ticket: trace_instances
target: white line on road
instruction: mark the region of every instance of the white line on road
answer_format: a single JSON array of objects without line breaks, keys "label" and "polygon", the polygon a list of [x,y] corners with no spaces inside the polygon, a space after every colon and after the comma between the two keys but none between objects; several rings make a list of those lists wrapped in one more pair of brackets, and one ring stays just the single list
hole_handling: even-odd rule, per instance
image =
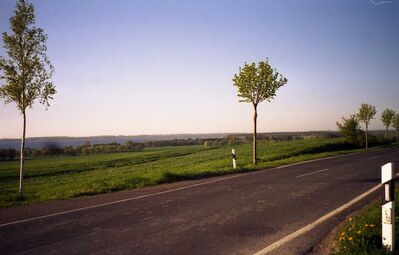
[{"label": "white line on road", "polygon": [[222,181],[225,180],[239,177],[240,175],[233,175],[235,176],[230,176],[222,178],[215,180],[199,183],[174,189],[158,192],[140,196],[129,198],[118,200],[106,203],[103,203],[95,205],[79,208],[60,212],[31,218],[0,224],[0,227],[2,227],[16,224],[21,223],[28,222],[55,216],[67,214],[69,213],[82,211],[90,209],[104,206],[109,205],[121,203],[125,202],[139,199],[158,195],[163,194],[169,193],[194,187]]},{"label": "white line on road", "polygon": [[309,173],[296,176],[298,178],[299,178],[310,175],[322,172],[328,171],[330,169],[327,168],[325,169],[324,169],[316,171]]},{"label": "white line on road", "polygon": [[375,191],[381,187],[381,183],[364,193],[347,203],[325,215],[315,221],[304,227],[294,232],[275,242],[263,249],[255,253],[254,255],[260,255],[269,254],[278,248],[287,243],[291,241],[297,237],[311,230],[320,224],[329,219],[335,216],[339,213],[343,211],[362,199]]},{"label": "white line on road", "polygon": [[[294,232],[275,242],[261,250],[255,253],[254,255],[260,255],[269,254],[283,245],[291,241],[297,237],[313,229],[325,221],[335,216],[353,205],[377,190],[381,187],[381,184],[378,184],[366,192],[360,195],[347,203],[336,209],[323,216],[315,221]],[[395,176],[399,176],[399,173],[395,175]]]}]

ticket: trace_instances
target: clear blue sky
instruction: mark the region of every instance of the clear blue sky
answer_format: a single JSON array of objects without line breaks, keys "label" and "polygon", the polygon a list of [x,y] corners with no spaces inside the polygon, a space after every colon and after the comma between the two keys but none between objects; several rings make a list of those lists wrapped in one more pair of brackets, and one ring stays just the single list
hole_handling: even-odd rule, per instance
[{"label": "clear blue sky", "polygon": [[[356,111],[362,102],[374,104],[379,112],[377,119],[372,122],[371,129],[383,128],[379,120],[380,111],[388,107],[399,111],[399,1],[338,0],[324,1],[315,0],[293,1],[289,0],[255,1],[157,1],[66,0],[51,1],[31,0],[36,9],[37,23],[48,35],[48,54],[56,70],[54,81],[58,91],[51,107],[47,112],[38,104],[28,112],[28,136],[57,136],[119,135],[223,132],[252,132],[252,109],[250,104],[239,102],[231,79],[245,61],[251,62],[269,58],[270,63],[289,79],[288,84],[278,91],[276,99],[271,103],[265,102],[260,105],[258,127],[259,132],[279,131],[336,130],[335,121]],[[21,119],[14,104],[2,105],[0,107],[0,138],[21,136]],[[0,0],[0,32],[9,31],[8,19],[12,15],[15,1]],[[2,48],[0,54],[5,56]]]}]

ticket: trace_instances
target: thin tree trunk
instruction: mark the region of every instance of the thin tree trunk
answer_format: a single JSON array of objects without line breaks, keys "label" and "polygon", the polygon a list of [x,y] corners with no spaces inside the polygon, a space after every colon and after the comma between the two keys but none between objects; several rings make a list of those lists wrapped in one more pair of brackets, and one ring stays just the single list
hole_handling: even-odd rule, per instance
[{"label": "thin tree trunk", "polygon": [[399,129],[396,129],[396,140],[398,144],[399,142]]},{"label": "thin tree trunk", "polygon": [[366,139],[366,151],[368,148],[368,125],[366,124],[365,141]]},{"label": "thin tree trunk", "polygon": [[388,140],[388,127],[390,126],[387,126],[386,129],[386,137]]},{"label": "thin tree trunk", "polygon": [[254,115],[253,119],[254,125],[253,142],[253,164],[256,165],[256,161],[257,155],[256,151],[257,149],[257,117],[257,106],[258,105],[254,104]]},{"label": "thin tree trunk", "polygon": [[21,143],[20,160],[20,171],[19,190],[19,195],[22,196],[23,194],[23,187],[24,169],[24,155],[25,143],[26,125],[26,114],[24,110],[23,112],[23,134]]}]

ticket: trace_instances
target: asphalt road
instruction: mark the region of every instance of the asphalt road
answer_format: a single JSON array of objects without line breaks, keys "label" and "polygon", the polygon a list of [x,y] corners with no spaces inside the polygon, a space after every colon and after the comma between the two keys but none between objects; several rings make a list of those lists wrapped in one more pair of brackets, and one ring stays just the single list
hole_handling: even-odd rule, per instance
[{"label": "asphalt road", "polygon": [[[382,164],[399,160],[399,147],[388,149],[365,152],[304,163],[281,168],[269,169],[254,172],[165,185],[126,192],[54,202],[0,210],[0,254],[182,254],[253,254],[311,223],[377,185],[380,181],[380,171]],[[341,214],[321,224],[311,231],[281,246],[274,254],[299,254],[307,252],[347,215],[378,196],[381,192],[376,192]]]}]

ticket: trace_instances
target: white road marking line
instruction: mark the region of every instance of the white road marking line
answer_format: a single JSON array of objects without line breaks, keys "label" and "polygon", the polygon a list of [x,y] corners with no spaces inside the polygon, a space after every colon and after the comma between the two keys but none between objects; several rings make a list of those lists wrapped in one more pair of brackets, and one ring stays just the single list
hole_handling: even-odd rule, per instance
[{"label": "white road marking line", "polygon": [[158,192],[140,196],[129,198],[118,200],[106,203],[103,203],[95,205],[73,209],[56,213],[40,216],[30,218],[21,220],[14,221],[6,223],[0,224],[0,227],[2,227],[16,224],[26,222],[47,218],[51,217],[70,213],[75,212],[82,211],[90,209],[104,206],[109,205],[121,203],[129,201],[136,200],[153,196],[169,193],[176,191],[187,189],[198,186],[200,186],[212,183],[218,182],[229,179],[236,178],[243,175],[236,175],[205,182],[199,183],[174,189]]},{"label": "white road marking line", "polygon": [[381,187],[381,183],[368,191],[362,194],[349,202],[338,208],[323,216],[315,221],[304,227],[294,232],[275,242],[263,249],[255,253],[254,255],[262,255],[270,253],[285,244],[291,241],[297,237],[311,230],[317,226],[318,225],[348,208],[365,197],[372,193]]},{"label": "white road marking line", "polygon": [[[85,207],[74,209],[51,214],[34,217],[0,224],[0,227],[22,223],[51,217],[66,214],[90,209],[104,206],[109,205],[116,204],[139,199],[153,196],[172,192],[176,191],[204,185],[225,180],[247,175],[252,174],[265,173],[262,171],[257,171],[246,174],[231,176],[219,179],[201,183],[178,188],[154,193],[126,199],[118,200],[106,203],[99,204]],[[357,152],[323,158],[304,161],[292,164],[269,169],[268,170],[278,169],[285,168],[292,166],[299,165],[312,162],[348,156],[352,156],[356,154],[364,153],[364,151],[360,151],[362,152]],[[392,148],[385,148],[380,150],[373,150],[379,152],[391,149]]]},{"label": "white road marking line", "polygon": [[[272,252],[283,245],[291,241],[301,235],[306,233],[325,221],[335,216],[340,213],[369,195],[377,190],[381,187],[381,184],[378,184],[366,192],[360,195],[347,203],[332,211],[313,222],[294,232],[275,242],[261,250],[252,255],[261,255],[268,254]],[[395,175],[395,176],[399,176],[399,173]]]},{"label": "white road marking line", "polygon": [[299,178],[310,175],[322,172],[328,171],[330,169],[327,168],[325,169],[324,169],[316,171],[309,173],[296,176],[298,178]]}]

